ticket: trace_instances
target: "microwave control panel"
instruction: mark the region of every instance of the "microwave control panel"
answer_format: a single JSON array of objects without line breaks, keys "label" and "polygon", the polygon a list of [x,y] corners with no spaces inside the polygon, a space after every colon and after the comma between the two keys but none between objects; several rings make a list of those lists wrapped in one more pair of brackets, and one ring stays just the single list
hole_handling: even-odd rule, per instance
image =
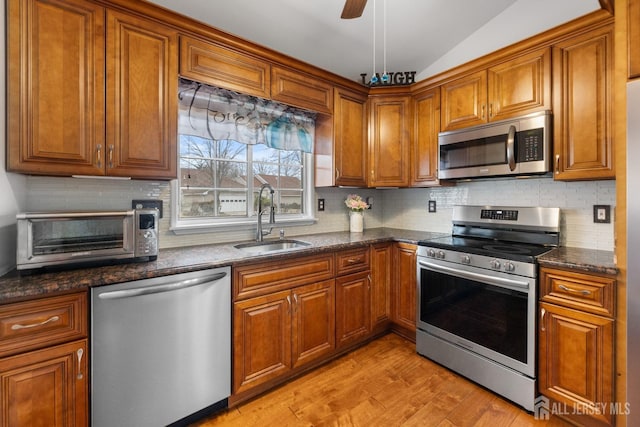
[{"label": "microwave control panel", "polygon": [[518,150],[518,155],[517,162],[526,162],[539,161],[544,159],[544,139],[542,127],[537,129],[526,130],[518,132],[517,138]]}]

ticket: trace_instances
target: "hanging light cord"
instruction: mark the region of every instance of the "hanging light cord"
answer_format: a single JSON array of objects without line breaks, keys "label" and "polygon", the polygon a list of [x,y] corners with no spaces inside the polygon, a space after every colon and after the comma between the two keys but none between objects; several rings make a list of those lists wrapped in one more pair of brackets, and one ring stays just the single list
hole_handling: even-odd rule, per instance
[{"label": "hanging light cord", "polygon": [[387,64],[387,37],[386,33],[387,29],[387,0],[384,0],[383,5],[383,48],[383,81],[388,79],[386,64]]},{"label": "hanging light cord", "polygon": [[373,58],[373,62],[371,82],[374,83],[377,81],[376,73],[375,69],[376,63],[376,1],[374,0],[373,5]]}]

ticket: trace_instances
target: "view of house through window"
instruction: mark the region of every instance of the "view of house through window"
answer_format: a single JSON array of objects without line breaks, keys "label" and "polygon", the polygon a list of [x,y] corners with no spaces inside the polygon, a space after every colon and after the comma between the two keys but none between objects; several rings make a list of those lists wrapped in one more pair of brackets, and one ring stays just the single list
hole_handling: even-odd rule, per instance
[{"label": "view of house through window", "polygon": [[[255,220],[258,203],[258,195],[263,184],[269,184],[274,190],[273,198],[277,216],[301,217],[308,216],[310,210],[304,194],[312,190],[307,170],[312,155],[304,150],[312,150],[314,126],[313,117],[307,113],[274,103],[195,83],[181,80],[179,130],[179,154],[180,162],[179,185],[179,219],[184,221],[195,220],[201,223],[209,219],[212,224],[230,222],[241,222],[242,218]],[[271,203],[270,191],[263,191],[262,207],[269,207]]]}]

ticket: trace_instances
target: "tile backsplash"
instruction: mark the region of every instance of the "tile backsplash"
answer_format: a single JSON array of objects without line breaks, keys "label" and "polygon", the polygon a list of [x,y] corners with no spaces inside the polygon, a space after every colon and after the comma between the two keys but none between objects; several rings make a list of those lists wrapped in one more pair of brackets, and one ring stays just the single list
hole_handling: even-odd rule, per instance
[{"label": "tile backsplash", "polygon": [[[606,250],[614,250],[615,194],[615,181],[558,182],[546,177],[523,179],[495,179],[483,181],[462,182],[450,187],[399,189],[364,189],[316,188],[316,198],[325,198],[325,211],[316,213],[317,222],[313,225],[287,228],[286,235],[295,235],[348,230],[348,214],[343,201],[349,193],[356,193],[364,197],[374,196],[374,207],[365,213],[365,228],[386,227],[450,233],[452,207],[456,204],[483,205],[560,207],[562,211],[561,220],[561,244],[567,246]],[[164,204],[164,218],[160,221],[161,241],[162,248],[253,239],[253,230],[249,229],[178,236],[169,230],[171,190],[168,182],[38,177],[32,176],[27,179],[27,192],[26,205],[28,211],[75,210],[111,210],[130,209],[132,199],[162,199]],[[608,224],[593,223],[593,207],[595,205],[612,205],[612,222]],[[428,200],[436,200],[436,213],[427,212]]]}]

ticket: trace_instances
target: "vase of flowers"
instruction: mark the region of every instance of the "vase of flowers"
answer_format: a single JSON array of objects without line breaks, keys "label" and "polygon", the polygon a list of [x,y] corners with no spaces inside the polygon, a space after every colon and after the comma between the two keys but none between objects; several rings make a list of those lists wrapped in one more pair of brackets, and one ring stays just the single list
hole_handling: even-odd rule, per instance
[{"label": "vase of flowers", "polygon": [[369,205],[358,195],[354,194],[350,194],[345,201],[346,206],[349,210],[350,220],[350,232],[363,232],[363,213],[365,209],[368,209]]}]

